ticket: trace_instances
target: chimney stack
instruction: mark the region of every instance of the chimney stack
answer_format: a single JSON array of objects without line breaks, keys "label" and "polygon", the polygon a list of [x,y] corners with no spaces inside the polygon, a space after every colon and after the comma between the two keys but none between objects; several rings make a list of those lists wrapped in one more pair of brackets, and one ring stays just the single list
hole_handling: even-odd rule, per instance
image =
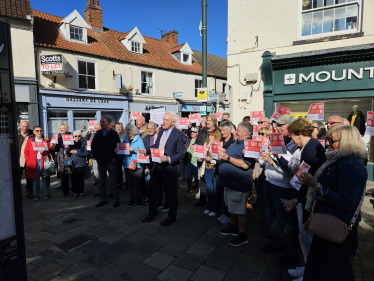
[{"label": "chimney stack", "polygon": [[171,45],[176,46],[178,45],[178,31],[174,30],[171,31],[167,33],[162,35],[161,41],[165,42],[169,42]]},{"label": "chimney stack", "polygon": [[84,12],[86,22],[94,28],[98,29],[103,30],[102,7],[99,7],[99,0],[87,0],[87,6]]}]

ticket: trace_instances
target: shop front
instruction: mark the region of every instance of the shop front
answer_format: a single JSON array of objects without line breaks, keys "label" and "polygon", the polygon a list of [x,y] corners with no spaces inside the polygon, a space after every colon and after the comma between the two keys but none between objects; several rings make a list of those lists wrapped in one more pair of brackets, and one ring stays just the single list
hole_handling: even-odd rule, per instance
[{"label": "shop front", "polygon": [[361,133],[369,153],[369,162],[368,166],[369,180],[373,180],[374,154],[374,146],[371,135],[365,134],[365,127],[367,115],[367,111],[373,111],[374,93],[374,44],[323,50],[305,53],[297,53],[286,55],[276,56],[267,51],[263,55],[264,91],[264,107],[266,116],[272,116],[277,104],[289,108],[295,117],[304,116],[308,111],[310,105],[314,103],[324,103],[324,124],[330,115],[338,115],[351,121],[354,110],[359,111],[356,118],[360,118],[362,122],[352,122],[352,125],[356,126]]},{"label": "shop front", "polygon": [[178,114],[178,105],[176,104],[170,104],[142,103],[138,103],[133,102],[129,103],[130,112],[133,111],[141,111],[143,116],[145,117],[145,121],[148,122],[149,122],[150,118],[150,111],[153,109],[165,108],[165,112],[174,112]]},{"label": "shop front", "polygon": [[90,93],[81,93],[57,91],[45,90],[40,90],[39,94],[40,108],[39,106],[40,114],[41,124],[46,136],[52,137],[54,133],[58,133],[58,128],[61,123],[64,123],[68,125],[70,131],[79,130],[84,126],[88,129],[88,122],[94,120],[99,121],[102,116],[106,116],[110,118],[112,122],[118,122],[127,123],[129,115],[128,104],[128,98],[120,95],[109,95]]},{"label": "shop front", "polygon": [[[199,113],[201,108],[201,105],[197,104],[182,104],[181,107],[181,117],[187,117],[191,114],[195,113]],[[219,112],[224,112],[228,111],[228,105],[224,104],[220,104],[218,111]],[[214,114],[214,107],[210,106],[212,105],[207,105],[207,114]]]}]

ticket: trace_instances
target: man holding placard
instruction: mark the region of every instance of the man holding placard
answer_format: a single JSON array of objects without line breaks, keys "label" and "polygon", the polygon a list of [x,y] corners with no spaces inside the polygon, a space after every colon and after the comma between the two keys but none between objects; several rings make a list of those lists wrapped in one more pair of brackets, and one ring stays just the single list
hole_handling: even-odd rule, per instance
[{"label": "man holding placard", "polygon": [[168,217],[160,223],[163,226],[169,225],[174,222],[175,222],[178,208],[177,183],[179,177],[181,173],[181,161],[184,157],[185,153],[185,148],[186,138],[184,133],[175,128],[175,124],[177,120],[177,115],[173,112],[166,112],[163,118],[163,125],[158,134],[156,142],[149,149],[138,149],[139,153],[150,155],[151,153],[151,149],[162,150],[164,154],[158,153],[157,157],[161,159],[161,163],[154,163],[151,173],[150,187],[149,192],[149,212],[147,216],[143,221],[144,223],[149,222],[158,214],[156,201],[158,188],[162,183],[165,189],[165,193],[169,206],[169,210]]}]

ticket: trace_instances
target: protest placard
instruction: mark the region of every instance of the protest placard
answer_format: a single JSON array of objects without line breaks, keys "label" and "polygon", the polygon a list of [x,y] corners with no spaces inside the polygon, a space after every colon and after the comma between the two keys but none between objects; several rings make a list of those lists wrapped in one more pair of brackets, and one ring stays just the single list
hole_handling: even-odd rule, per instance
[{"label": "protest placard", "polygon": [[118,151],[117,154],[122,155],[130,155],[129,147],[129,143],[117,143],[117,147]]},{"label": "protest placard", "polygon": [[302,173],[307,173],[309,171],[310,167],[310,166],[303,161],[300,166],[297,172],[293,177],[290,182],[292,186],[298,190],[299,190],[302,184],[301,184],[297,182],[300,182],[299,178]]},{"label": "protest placard", "polygon": [[324,120],[324,103],[314,103],[316,104],[311,104],[308,111],[307,118],[307,119],[312,120]]},{"label": "protest placard", "polygon": [[58,143],[58,134],[54,134],[52,138],[51,143],[56,144]]},{"label": "protest placard", "polygon": [[164,150],[162,149],[157,149],[151,148],[152,162],[162,163],[161,155],[162,157],[164,154]]},{"label": "protest placard", "polygon": [[216,112],[215,115],[217,119],[218,122],[221,122],[222,120],[223,113],[221,112]]},{"label": "protest placard", "polygon": [[284,139],[282,133],[273,133],[271,134],[270,135],[270,144],[272,149],[272,153],[277,154],[284,154],[288,153],[286,151]]},{"label": "protest placard", "polygon": [[253,125],[253,136],[258,136],[258,131],[260,127],[259,125]]},{"label": "protest placard", "polygon": [[43,151],[47,151],[49,150],[47,142],[44,141],[40,142],[33,141],[31,142],[32,144],[33,150],[36,151],[42,152]]},{"label": "protest placard", "polygon": [[73,135],[71,135],[63,134],[62,137],[64,146],[65,145],[72,145],[74,144],[74,140]]},{"label": "protest placard", "polygon": [[150,163],[150,161],[149,156],[147,156],[138,152],[137,153],[137,159],[138,163],[142,163],[146,164]]},{"label": "protest placard", "polygon": [[261,117],[265,117],[265,115],[264,111],[251,111],[250,114],[250,120],[254,122],[258,122]]},{"label": "protest placard", "polygon": [[243,156],[250,158],[259,158],[261,157],[262,147],[262,143],[261,141],[249,140],[244,140],[245,148],[245,155]]},{"label": "protest placard", "polygon": [[324,140],[318,140],[321,144],[324,148],[326,145],[326,141]]},{"label": "protest placard", "polygon": [[90,152],[91,148],[92,141],[87,141],[87,150],[89,150]]},{"label": "protest placard", "polygon": [[188,129],[188,124],[189,120],[190,119],[186,118],[179,117],[178,120],[178,127],[181,129]]},{"label": "protest placard", "polygon": [[213,159],[218,160],[219,160],[218,158],[218,154],[220,150],[221,150],[223,146],[223,142],[219,141],[212,141],[211,145],[212,157]]},{"label": "protest placard", "polygon": [[201,122],[206,122],[206,117],[201,117]]},{"label": "protest placard", "polygon": [[233,128],[233,130],[232,128],[230,132],[231,132],[233,135],[236,130]]},{"label": "protest placard", "polygon": [[163,118],[165,114],[165,109],[163,106],[162,108],[152,109],[150,111],[150,120],[157,124],[163,124]]},{"label": "protest placard", "polygon": [[269,140],[269,138],[267,137],[253,136],[253,140],[257,141],[261,141],[262,145],[262,151],[264,152],[268,152]]},{"label": "protest placard", "polygon": [[277,116],[274,117],[280,118],[283,115],[292,113],[291,112],[291,110],[282,106],[278,104],[276,106],[277,110],[276,111]]},{"label": "protest placard", "polygon": [[194,156],[202,158],[206,158],[207,154],[207,147],[202,145],[194,145]]},{"label": "protest placard", "polygon": [[197,113],[189,115],[189,122],[194,123],[199,123],[201,122],[201,118],[200,113]]},{"label": "protest placard", "polygon": [[91,129],[89,128],[93,129],[94,129],[94,128],[97,123],[97,121],[95,120],[90,120],[89,122],[88,129]]},{"label": "protest placard", "polygon": [[132,111],[131,114],[131,119],[132,117],[135,121],[137,118],[138,117],[142,116],[142,112],[140,111]]},{"label": "protest placard", "polygon": [[368,111],[367,112],[367,122],[365,135],[366,134],[373,136],[374,136],[374,112]]}]

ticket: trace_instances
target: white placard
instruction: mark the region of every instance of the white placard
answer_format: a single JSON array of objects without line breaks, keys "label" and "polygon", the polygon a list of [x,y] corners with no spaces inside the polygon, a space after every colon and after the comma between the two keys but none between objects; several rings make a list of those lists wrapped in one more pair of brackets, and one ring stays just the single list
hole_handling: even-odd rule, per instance
[{"label": "white placard", "polygon": [[158,108],[156,109],[151,109],[150,112],[150,120],[151,120],[157,124],[162,125],[163,123],[163,118],[165,114],[165,108]]}]

